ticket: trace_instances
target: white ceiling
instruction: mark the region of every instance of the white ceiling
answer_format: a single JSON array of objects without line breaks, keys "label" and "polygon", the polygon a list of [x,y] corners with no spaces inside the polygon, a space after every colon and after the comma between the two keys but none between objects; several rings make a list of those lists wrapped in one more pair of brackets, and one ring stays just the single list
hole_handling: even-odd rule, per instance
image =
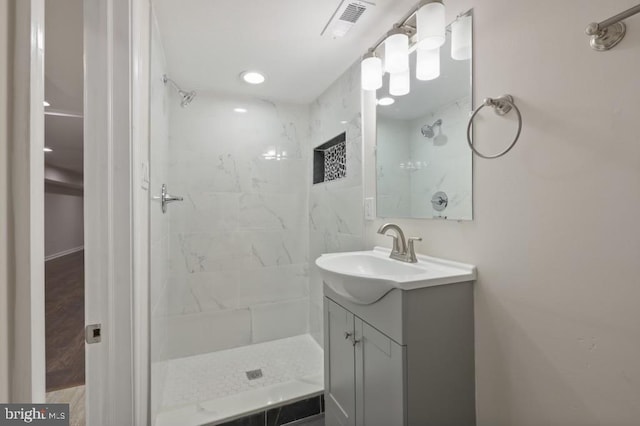
[{"label": "white ceiling", "polygon": [[[371,0],[377,5],[368,7],[360,19],[345,37],[336,39],[319,35],[341,0],[182,0],[153,0],[155,12],[162,37],[169,73],[185,90],[207,90],[238,94],[250,94],[278,100],[304,104],[312,101],[325,90],[399,19],[415,4],[417,0]],[[239,74],[246,70],[259,70],[267,76],[266,82],[260,86],[251,86],[239,80]]]},{"label": "white ceiling", "polygon": [[[399,19],[415,4],[417,0],[375,0],[345,37],[336,39],[319,35],[341,0],[182,0],[152,0],[162,37],[170,74],[184,89],[254,95],[277,100],[306,104],[312,101],[325,90]],[[83,45],[82,0],[54,0],[46,3],[45,52],[45,97],[52,105],[46,110],[83,115]],[[45,156],[48,164],[82,173],[82,119],[47,115],[45,125],[45,144],[55,150]],[[238,77],[244,70],[259,70],[267,76],[267,81],[261,86],[246,85]]]},{"label": "white ceiling", "polygon": [[45,154],[45,162],[51,166],[66,168],[82,174],[83,168],[83,89],[83,16],[82,0],[57,0],[45,2],[45,99],[52,105],[46,111],[77,115],[81,117],[69,117],[45,115],[45,146],[52,148],[53,152]]}]

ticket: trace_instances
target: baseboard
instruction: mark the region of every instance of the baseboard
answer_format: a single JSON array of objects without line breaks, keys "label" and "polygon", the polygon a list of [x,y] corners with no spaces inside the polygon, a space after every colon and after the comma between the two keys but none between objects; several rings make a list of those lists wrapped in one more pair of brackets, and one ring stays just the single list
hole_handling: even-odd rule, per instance
[{"label": "baseboard", "polygon": [[84,250],[84,246],[80,246],[78,247],[72,248],[64,251],[52,254],[53,255],[46,256],[44,260],[47,261],[55,259],[64,256],[80,251]]}]

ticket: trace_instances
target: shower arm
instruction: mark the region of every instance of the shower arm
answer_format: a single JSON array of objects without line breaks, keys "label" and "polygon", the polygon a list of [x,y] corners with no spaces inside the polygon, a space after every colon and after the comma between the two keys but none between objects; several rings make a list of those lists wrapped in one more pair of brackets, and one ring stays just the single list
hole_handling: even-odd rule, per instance
[{"label": "shower arm", "polygon": [[165,74],[164,76],[163,74],[163,82],[165,85],[168,81],[178,92],[183,92],[183,90],[170,78]]}]

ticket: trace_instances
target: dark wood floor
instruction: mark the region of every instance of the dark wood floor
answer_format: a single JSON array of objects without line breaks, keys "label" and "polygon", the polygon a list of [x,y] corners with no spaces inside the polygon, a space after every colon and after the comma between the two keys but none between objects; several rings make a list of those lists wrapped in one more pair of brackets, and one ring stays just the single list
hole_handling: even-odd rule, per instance
[{"label": "dark wood floor", "polygon": [[46,385],[47,391],[56,390],[85,384],[84,323],[84,251],[71,254],[45,262],[46,359]]}]

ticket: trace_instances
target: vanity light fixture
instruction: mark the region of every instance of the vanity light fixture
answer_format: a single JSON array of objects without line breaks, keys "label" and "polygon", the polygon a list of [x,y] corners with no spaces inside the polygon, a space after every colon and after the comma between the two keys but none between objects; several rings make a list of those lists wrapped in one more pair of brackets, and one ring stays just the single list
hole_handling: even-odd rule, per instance
[{"label": "vanity light fixture", "polygon": [[382,97],[384,98],[380,98],[377,102],[378,105],[383,106],[387,106],[391,105],[396,102],[395,101],[393,98],[389,97]]},{"label": "vanity light fixture", "polygon": [[247,83],[256,85],[258,84],[262,84],[265,80],[265,76],[261,73],[257,71],[245,71],[240,74],[240,75],[243,80]]},{"label": "vanity light fixture", "polygon": [[[410,87],[409,54],[417,49],[416,76],[418,80],[431,80],[440,76],[440,48],[446,41],[445,8],[442,0],[423,0],[414,8],[364,55],[361,64],[361,82],[363,90],[374,91],[382,87],[379,69],[381,62],[376,53],[377,49],[384,45],[384,72],[390,73],[390,95],[399,96],[409,93]],[[460,42],[460,47],[456,47],[456,56],[461,58],[470,53],[471,19],[468,12],[458,17],[459,23],[458,38]]]},{"label": "vanity light fixture", "polygon": [[417,41],[419,49],[433,49],[441,47],[446,41],[445,8],[441,0],[426,0],[421,2],[416,13],[417,29]]},{"label": "vanity light fixture", "polygon": [[384,42],[385,48],[385,71],[391,74],[401,73],[405,71],[409,70],[409,37],[407,31],[399,26],[397,26],[389,32]]},{"label": "vanity light fixture", "polygon": [[472,54],[472,19],[469,14],[459,16],[451,25],[451,57],[455,60],[467,60],[471,58]]},{"label": "vanity light fixture", "polygon": [[382,68],[382,60],[376,56],[375,52],[371,51],[364,55],[361,66],[361,74],[362,88],[365,90],[376,90],[381,88],[383,83],[382,78],[383,73]]}]

